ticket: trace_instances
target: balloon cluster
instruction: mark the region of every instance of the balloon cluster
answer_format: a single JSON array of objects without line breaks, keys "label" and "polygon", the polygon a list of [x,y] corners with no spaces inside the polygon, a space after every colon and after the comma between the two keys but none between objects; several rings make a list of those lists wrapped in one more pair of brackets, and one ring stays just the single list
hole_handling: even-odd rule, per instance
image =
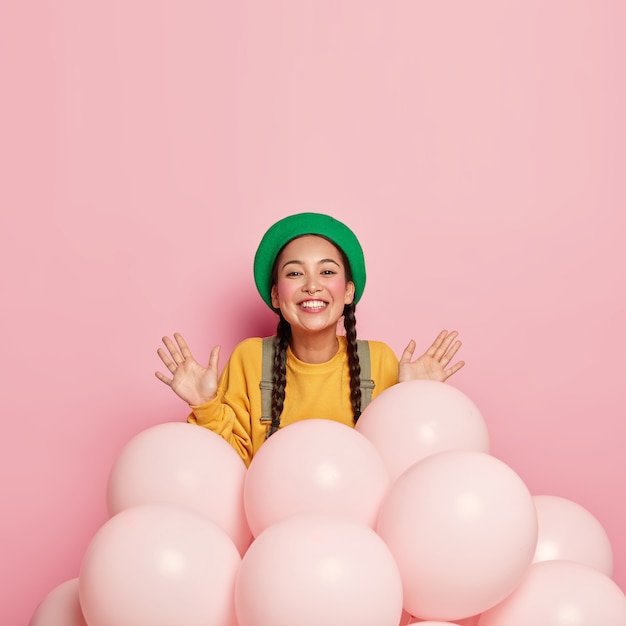
[{"label": "balloon cluster", "polygon": [[214,433],[194,425],[168,422],[141,432],[124,447],[113,465],[106,492],[110,517],[95,534],[83,558],[78,577],[54,589],[38,607],[29,626],[320,626],[402,626],[419,622],[424,626],[546,626],[626,626],[626,598],[611,576],[613,563],[610,541],[597,519],[580,505],[559,496],[533,495],[512,468],[490,454],[486,425],[475,405],[460,391],[447,384],[415,380],[389,388],[365,409],[355,429],[325,419],[303,420],[279,431],[259,449],[248,470],[232,447]]}]

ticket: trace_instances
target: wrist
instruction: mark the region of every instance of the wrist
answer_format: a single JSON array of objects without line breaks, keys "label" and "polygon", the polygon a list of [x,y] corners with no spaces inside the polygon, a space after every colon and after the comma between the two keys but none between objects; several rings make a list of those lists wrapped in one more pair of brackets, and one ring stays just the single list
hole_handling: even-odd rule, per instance
[{"label": "wrist", "polygon": [[217,398],[217,394],[216,392],[211,396],[198,396],[188,401],[189,406],[192,407],[198,406],[202,406],[209,403]]}]

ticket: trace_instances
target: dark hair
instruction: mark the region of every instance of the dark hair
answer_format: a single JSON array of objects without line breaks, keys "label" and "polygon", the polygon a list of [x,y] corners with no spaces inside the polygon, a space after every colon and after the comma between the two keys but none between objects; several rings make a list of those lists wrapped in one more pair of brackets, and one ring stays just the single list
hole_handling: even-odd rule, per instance
[{"label": "dark hair", "polygon": [[[278,310],[279,320],[274,341],[274,353],[272,379],[273,385],[271,400],[271,423],[268,428],[266,437],[270,436],[276,432],[280,426],[280,418],[283,410],[286,388],[286,374],[287,350],[291,337],[291,326],[284,318],[280,310]],[[359,418],[361,413],[360,365],[357,347],[355,304],[351,303],[344,306],[343,314],[347,345],[348,364],[350,377],[350,397],[355,424]],[[349,262],[343,251],[333,241],[327,240],[337,248],[341,255],[345,270],[347,281],[352,281]],[[283,249],[280,250],[276,257],[272,271],[272,286],[277,282],[277,262]]]}]

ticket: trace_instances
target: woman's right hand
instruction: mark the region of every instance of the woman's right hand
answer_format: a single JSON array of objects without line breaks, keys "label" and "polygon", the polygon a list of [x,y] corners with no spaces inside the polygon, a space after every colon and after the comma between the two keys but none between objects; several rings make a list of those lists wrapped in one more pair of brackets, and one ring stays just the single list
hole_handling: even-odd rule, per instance
[{"label": "woman's right hand", "polygon": [[171,378],[159,371],[155,372],[156,377],[171,388],[175,393],[190,405],[195,406],[203,404],[213,399],[216,395],[218,383],[218,363],[220,346],[214,347],[210,354],[209,362],[206,368],[202,366],[194,359],[186,342],[179,333],[174,333],[175,344],[169,337],[163,337],[162,341],[167,349],[159,348],[157,354],[171,374]]}]

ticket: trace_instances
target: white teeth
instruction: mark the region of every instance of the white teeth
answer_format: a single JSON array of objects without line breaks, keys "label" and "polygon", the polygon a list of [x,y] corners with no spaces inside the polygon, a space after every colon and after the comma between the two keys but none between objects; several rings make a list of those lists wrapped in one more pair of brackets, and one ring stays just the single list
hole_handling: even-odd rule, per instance
[{"label": "white teeth", "polygon": [[302,308],[315,309],[320,309],[325,307],[327,303],[320,301],[306,301],[301,303]]}]

